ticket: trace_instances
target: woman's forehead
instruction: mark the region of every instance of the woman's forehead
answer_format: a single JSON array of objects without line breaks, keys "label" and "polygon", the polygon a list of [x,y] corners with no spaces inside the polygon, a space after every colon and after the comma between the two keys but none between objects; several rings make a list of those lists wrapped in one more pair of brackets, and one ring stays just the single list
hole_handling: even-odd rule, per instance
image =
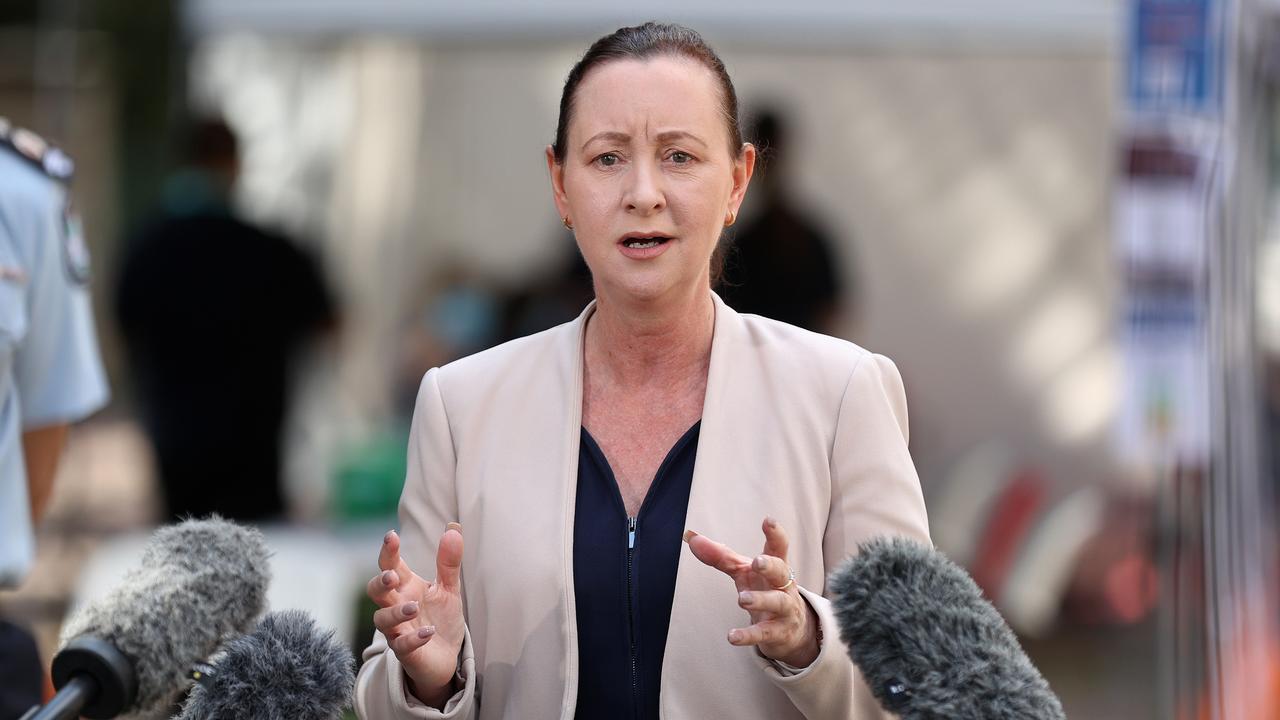
[{"label": "woman's forehead", "polygon": [[726,131],[722,108],[722,93],[711,70],[696,61],[678,56],[660,56],[643,60],[635,59],[614,60],[594,69],[584,77],[576,92],[569,132],[571,145],[580,144],[601,133],[617,133],[648,138],[674,131],[682,131],[697,135],[709,143],[722,141]]}]

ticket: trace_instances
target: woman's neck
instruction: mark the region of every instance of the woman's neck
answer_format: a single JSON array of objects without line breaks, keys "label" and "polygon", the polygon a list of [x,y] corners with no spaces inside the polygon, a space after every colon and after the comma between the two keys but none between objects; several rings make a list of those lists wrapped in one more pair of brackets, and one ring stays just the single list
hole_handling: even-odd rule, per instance
[{"label": "woman's neck", "polygon": [[709,362],[716,310],[710,292],[703,288],[678,301],[656,305],[622,305],[600,297],[586,328],[585,359],[593,382],[602,382],[624,391],[684,384],[695,373],[705,378]]}]

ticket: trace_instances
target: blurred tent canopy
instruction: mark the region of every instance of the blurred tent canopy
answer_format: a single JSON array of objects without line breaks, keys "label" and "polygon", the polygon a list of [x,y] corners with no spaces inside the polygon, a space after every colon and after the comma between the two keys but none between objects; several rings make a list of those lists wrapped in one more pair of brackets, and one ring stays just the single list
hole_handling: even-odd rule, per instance
[{"label": "blurred tent canopy", "polygon": [[1123,28],[1124,3],[1117,0],[963,0],[898,0],[889,4],[878,0],[800,0],[784,3],[741,3],[734,0],[651,0],[639,11],[617,3],[602,3],[585,0],[548,0],[537,3],[514,3],[501,0],[479,0],[461,3],[438,0],[325,0],[190,0],[187,4],[188,28],[197,33],[245,29],[283,34],[315,34],[389,32],[436,40],[476,42],[497,39],[551,39],[589,37],[605,28],[657,19],[685,23],[708,35],[731,37],[744,43],[803,46],[896,43],[914,38],[932,43],[963,41],[999,36],[1019,42],[1038,43],[1049,40],[1094,42],[1109,38]]}]

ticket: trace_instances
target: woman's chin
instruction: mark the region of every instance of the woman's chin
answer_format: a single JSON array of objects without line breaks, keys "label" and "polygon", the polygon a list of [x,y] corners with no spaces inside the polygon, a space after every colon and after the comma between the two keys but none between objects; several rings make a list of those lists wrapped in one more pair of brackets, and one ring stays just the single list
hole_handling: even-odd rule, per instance
[{"label": "woman's chin", "polygon": [[635,273],[612,284],[610,295],[616,300],[631,305],[655,304],[683,294],[681,290],[688,290],[691,283],[659,273]]}]

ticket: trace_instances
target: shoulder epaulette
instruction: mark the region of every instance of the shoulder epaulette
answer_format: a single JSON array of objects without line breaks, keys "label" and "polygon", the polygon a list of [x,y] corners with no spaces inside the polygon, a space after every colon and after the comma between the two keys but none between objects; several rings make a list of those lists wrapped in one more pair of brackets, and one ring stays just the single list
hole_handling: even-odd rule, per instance
[{"label": "shoulder epaulette", "polygon": [[24,128],[13,126],[6,118],[0,117],[0,149],[14,153],[54,180],[66,184],[71,182],[75,168],[74,161],[61,149],[50,144],[37,134]]}]

